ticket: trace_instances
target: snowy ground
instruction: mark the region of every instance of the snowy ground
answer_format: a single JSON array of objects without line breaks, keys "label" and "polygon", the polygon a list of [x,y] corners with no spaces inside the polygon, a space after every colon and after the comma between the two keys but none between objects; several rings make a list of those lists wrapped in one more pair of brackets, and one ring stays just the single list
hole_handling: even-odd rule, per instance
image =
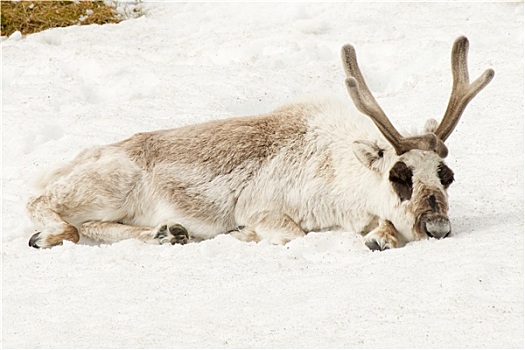
[{"label": "snowy ground", "polygon": [[[523,254],[524,85],[523,4],[515,3],[446,3],[218,4],[146,3],[146,16],[113,25],[57,29],[2,42],[2,239],[2,347],[16,348],[273,347],[524,347]],[[312,233],[285,246],[239,242],[228,236],[185,246],[150,246],[131,240],[111,245],[68,244],[41,252],[26,245],[34,230],[24,210],[25,202],[33,192],[29,180],[45,168],[72,157],[86,147],[117,141],[140,131],[168,128],[235,115],[256,115],[308,94],[329,94],[347,100],[339,54],[340,47],[347,42],[355,44],[364,74],[382,106],[400,128],[421,127],[426,119],[443,114],[451,88],[450,51],[454,38],[466,34],[471,44],[469,63],[472,78],[491,66],[497,73],[492,83],[473,100],[449,141],[448,165],[456,172],[456,181],[449,192],[454,235],[448,239],[416,242],[397,250],[370,252],[363,244],[361,237],[351,232]]]}]

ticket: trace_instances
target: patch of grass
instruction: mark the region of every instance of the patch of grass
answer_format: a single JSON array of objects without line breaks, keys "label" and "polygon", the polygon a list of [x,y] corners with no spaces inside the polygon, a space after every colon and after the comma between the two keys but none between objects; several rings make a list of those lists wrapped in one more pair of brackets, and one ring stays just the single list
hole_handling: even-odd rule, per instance
[{"label": "patch of grass", "polygon": [[23,35],[42,31],[50,28],[63,27],[74,25],[117,23],[125,19],[119,15],[114,7],[107,4],[103,1],[6,1],[2,0],[0,3],[1,9],[1,36],[8,36],[16,31],[20,31]]}]

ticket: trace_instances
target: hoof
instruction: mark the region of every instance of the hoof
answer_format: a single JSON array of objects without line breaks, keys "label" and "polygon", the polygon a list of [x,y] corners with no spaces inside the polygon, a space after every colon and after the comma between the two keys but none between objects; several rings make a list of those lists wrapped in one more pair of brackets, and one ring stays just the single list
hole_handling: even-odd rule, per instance
[{"label": "hoof", "polygon": [[390,248],[387,245],[383,248],[379,245],[377,241],[373,240],[365,243],[365,244],[370,250],[375,251],[382,251]]},{"label": "hoof", "polygon": [[38,243],[41,239],[40,236],[40,232],[37,232],[30,238],[29,243],[28,243],[30,247],[37,248],[37,249],[41,248]]},{"label": "hoof", "polygon": [[189,235],[187,231],[183,226],[179,224],[176,224],[169,227],[170,234],[171,233],[174,237],[174,242],[171,243],[173,244],[184,244],[188,243],[189,239]]},{"label": "hoof", "polygon": [[181,225],[177,223],[172,223],[174,224],[163,225],[159,227],[154,239],[158,240],[160,244],[184,244],[188,243],[189,239],[189,235],[186,229]]}]

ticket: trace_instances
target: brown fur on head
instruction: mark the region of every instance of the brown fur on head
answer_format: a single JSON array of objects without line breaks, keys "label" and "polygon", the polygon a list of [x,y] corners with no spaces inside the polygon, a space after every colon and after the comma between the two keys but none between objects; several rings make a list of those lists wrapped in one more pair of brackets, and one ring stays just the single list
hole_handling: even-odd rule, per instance
[{"label": "brown fur on head", "polygon": [[413,234],[419,238],[429,237],[442,238],[448,235],[451,230],[448,214],[449,205],[446,191],[454,179],[452,170],[446,166],[441,158],[434,154],[433,155],[415,149],[404,156],[402,161],[398,161],[390,171],[390,178],[392,186],[402,201],[406,201],[406,211],[414,217]]}]

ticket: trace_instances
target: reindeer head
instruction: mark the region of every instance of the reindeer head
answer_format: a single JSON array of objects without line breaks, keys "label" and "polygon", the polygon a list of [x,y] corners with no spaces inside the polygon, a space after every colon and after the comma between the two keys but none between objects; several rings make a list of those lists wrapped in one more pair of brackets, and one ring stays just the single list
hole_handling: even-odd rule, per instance
[{"label": "reindeer head", "polygon": [[[431,119],[426,123],[424,134],[412,137],[404,137],[396,130],[371,93],[366,84],[357,63],[355,49],[350,45],[345,45],[342,49],[342,57],[347,77],[345,81],[349,93],[357,108],[364,114],[370,117],[384,137],[394,149],[387,158],[384,149],[368,141],[355,141],[354,151],[358,159],[366,166],[373,171],[379,172],[389,184],[392,194],[397,196],[394,206],[403,208],[405,217],[398,222],[408,222],[414,239],[420,239],[428,236],[442,238],[450,234],[451,226],[448,217],[448,201],[446,190],[454,179],[454,173],[444,164],[444,159],[449,153],[444,143],[453,131],[469,101],[492,80],[495,71],[488,69],[474,82],[470,84],[467,65],[468,39],[462,35],[454,42],[452,53],[453,86],[447,109],[441,123]],[[396,225],[395,219],[385,218],[392,221]]]}]

